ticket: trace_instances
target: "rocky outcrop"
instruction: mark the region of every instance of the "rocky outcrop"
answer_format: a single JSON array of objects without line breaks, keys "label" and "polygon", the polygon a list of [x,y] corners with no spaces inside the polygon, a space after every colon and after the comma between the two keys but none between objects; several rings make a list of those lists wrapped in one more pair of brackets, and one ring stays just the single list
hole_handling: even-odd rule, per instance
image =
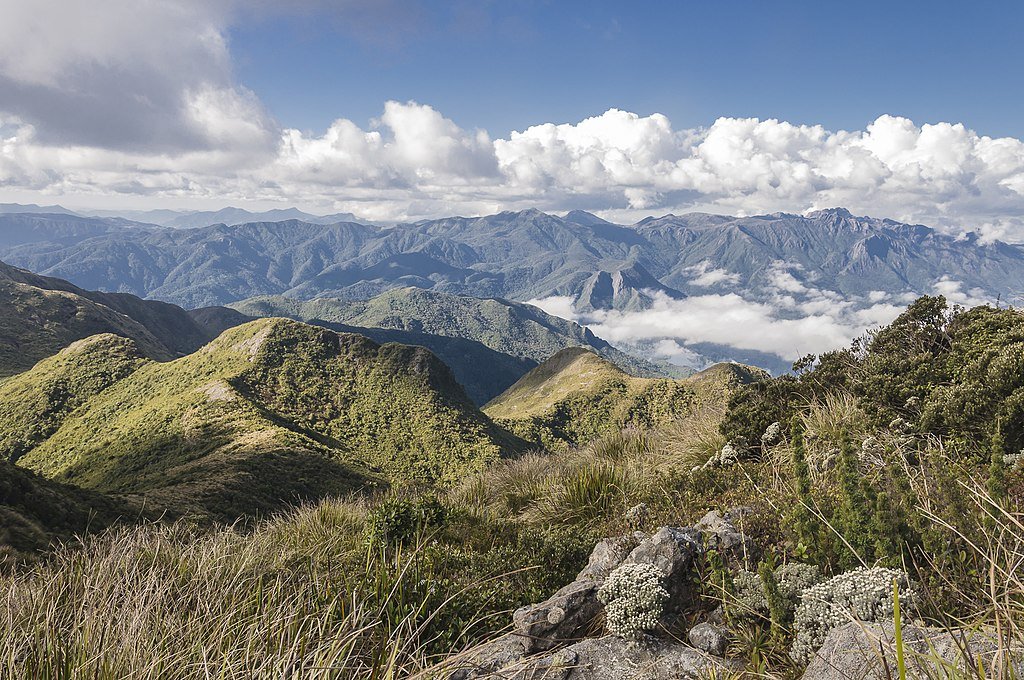
[{"label": "rocky outcrop", "polygon": [[[1024,649],[1012,647],[1008,650],[991,635],[980,631],[953,630],[905,625],[902,631],[904,654],[908,677],[916,678],[977,676],[979,663],[984,669],[983,677],[1021,677],[1024,672]],[[852,622],[831,631],[801,677],[805,680],[886,680],[896,676],[897,658],[893,624],[869,624]]]},{"label": "rocky outcrop", "polygon": [[[738,670],[737,663],[712,656],[686,645],[663,639],[648,637],[639,642],[631,642],[612,636],[589,638],[551,653],[521,659],[513,663],[496,668],[462,668],[450,676],[451,680],[466,680],[481,678],[512,680],[665,680],[706,678],[717,672],[720,676],[727,670]],[[501,642],[506,647],[511,644],[510,638],[503,638]],[[497,651],[502,647],[497,645],[491,651]]]},{"label": "rocky outcrop", "polygon": [[709,511],[698,523],[697,527],[704,536],[709,548],[713,548],[733,559],[740,559],[751,552],[752,546],[750,540],[736,525],[741,524],[744,516],[750,513],[750,508],[743,507],[733,509],[723,514],[716,510]]},{"label": "rocky outcrop", "polygon": [[586,566],[573,581],[542,602],[522,608],[514,613],[512,631],[503,637],[469,651],[449,667],[448,676],[451,680],[468,680],[478,678],[578,680],[602,680],[606,678],[685,678],[707,673],[712,668],[726,668],[730,664],[707,653],[725,653],[724,644],[719,640],[707,638],[704,651],[675,641],[647,635],[638,641],[626,641],[613,636],[601,637],[603,606],[597,598],[598,590],[610,574],[622,564],[651,564],[663,575],[663,584],[669,595],[662,619],[662,627],[673,627],[695,600],[693,580],[694,561],[706,545],[733,539],[734,527],[724,519],[713,528],[700,526],[689,528],[663,527],[650,535],[639,532],[620,537],[605,539],[596,545]]}]

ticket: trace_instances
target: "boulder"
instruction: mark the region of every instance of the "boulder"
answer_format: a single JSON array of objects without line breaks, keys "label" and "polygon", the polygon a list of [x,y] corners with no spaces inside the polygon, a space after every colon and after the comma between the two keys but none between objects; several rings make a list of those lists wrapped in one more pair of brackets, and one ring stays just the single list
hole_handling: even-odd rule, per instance
[{"label": "boulder", "polygon": [[635,532],[624,536],[603,539],[597,543],[590,556],[587,565],[577,576],[576,580],[590,579],[602,581],[629,556],[632,550],[648,536],[641,532]]},{"label": "boulder", "polygon": [[692,603],[692,577],[694,560],[701,548],[701,534],[696,528],[661,527],[656,533],[640,542],[627,557],[626,562],[651,564],[658,568],[664,576],[664,586],[669,594],[670,598],[665,608],[666,616],[671,616],[679,613]]},{"label": "boulder", "polygon": [[709,511],[698,523],[696,527],[705,535],[708,547],[713,548],[733,559],[742,559],[745,553],[749,553],[751,548],[748,538],[736,528],[735,523],[741,520],[743,516],[750,511],[746,508],[737,508],[727,512],[724,516],[716,510]]},{"label": "boulder", "polygon": [[688,633],[688,640],[692,646],[703,652],[716,656],[725,656],[730,640],[730,636],[728,630],[721,626],[706,622],[693,626]]},{"label": "boulder", "polygon": [[509,634],[492,641],[478,646],[459,656],[442,667],[449,680],[474,680],[481,678],[494,677],[497,672],[504,668],[513,666],[526,656],[525,646],[521,637]]},{"label": "boulder", "polygon": [[[739,666],[736,662],[710,656],[691,647],[671,641],[648,636],[637,642],[629,642],[613,636],[586,639],[552,653],[522,659],[512,664],[494,670],[460,669],[450,676],[454,680],[462,680],[490,678],[494,680],[588,680],[669,680],[708,677],[712,674],[738,670]],[[455,675],[467,671],[474,674]]]},{"label": "boulder", "polygon": [[[637,532],[600,541],[593,550],[586,566],[573,581],[542,602],[523,607],[514,612],[512,630],[508,635],[475,648],[460,656],[459,665],[449,676],[452,680],[466,680],[493,676],[497,673],[525,680],[536,677],[574,679],[622,677],[652,678],[689,677],[687,668],[708,668],[708,654],[672,641],[647,638],[644,644],[629,643],[614,637],[588,637],[600,634],[603,605],[597,600],[597,592],[610,573],[624,563],[652,564],[664,574],[664,585],[670,596],[662,623],[673,623],[693,601],[693,562],[704,544],[700,528],[663,527],[650,536]],[[653,674],[635,674],[650,665]],[[709,639],[707,649],[717,649],[717,645]]]},{"label": "boulder", "polygon": [[521,608],[513,613],[513,634],[521,638],[527,653],[549,650],[557,646],[578,640],[593,632],[603,607],[595,595],[600,583],[592,578],[584,578],[567,585],[543,602]]},{"label": "boulder", "polygon": [[[953,630],[905,625],[902,631],[907,677],[977,677],[979,661],[985,669],[983,677],[1021,677],[1024,672],[1024,650],[1014,646],[1008,654],[991,634],[979,631]],[[803,680],[886,680],[896,676],[897,658],[893,624],[871,624],[852,622],[831,631],[802,676]],[[1001,675],[999,668],[1012,668]]]}]

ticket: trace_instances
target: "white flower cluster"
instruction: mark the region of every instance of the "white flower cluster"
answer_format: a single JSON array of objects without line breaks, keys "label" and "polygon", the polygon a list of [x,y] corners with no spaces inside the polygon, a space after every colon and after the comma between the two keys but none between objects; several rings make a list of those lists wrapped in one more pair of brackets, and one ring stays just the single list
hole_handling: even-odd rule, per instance
[{"label": "white flower cluster", "polygon": [[782,428],[781,423],[776,421],[770,424],[760,438],[763,447],[774,445],[780,441],[782,433]]},{"label": "white flower cluster", "polygon": [[1010,468],[1016,467],[1024,458],[1024,448],[1020,452],[1016,453],[1007,454],[1003,456],[1003,461],[1006,466]]},{"label": "white flower cluster", "polygon": [[598,591],[597,598],[605,605],[606,625],[611,633],[625,639],[635,640],[640,638],[644,631],[654,629],[657,625],[669,596],[662,584],[663,573],[654,565],[643,563],[626,563],[615,569],[608,577]]},{"label": "white flower cluster", "polygon": [[911,424],[902,417],[897,417],[889,422],[888,429],[896,434],[905,434],[911,430]]},{"label": "white flower cluster", "polygon": [[795,614],[796,637],[790,654],[797,663],[806,663],[819,648],[830,631],[853,620],[865,622],[877,622],[892,621],[894,614],[893,587],[894,580],[898,585],[902,609],[908,611],[913,609],[917,594],[911,589],[908,575],[902,570],[877,567],[873,568],[859,568],[845,573],[807,589],[802,595]]},{"label": "white flower cluster", "polygon": [[860,462],[877,467],[882,467],[885,463],[885,450],[883,444],[874,436],[868,436],[863,440],[859,456]]},{"label": "white flower cluster", "polygon": [[[739,618],[769,617],[768,603],[761,579],[758,573],[741,569],[733,580],[735,602],[730,603],[729,609],[732,616]],[[796,562],[790,562],[774,569],[774,575],[779,587],[779,592],[783,599],[790,615],[796,607],[801,595],[805,590],[822,581],[820,569],[815,565]]]}]

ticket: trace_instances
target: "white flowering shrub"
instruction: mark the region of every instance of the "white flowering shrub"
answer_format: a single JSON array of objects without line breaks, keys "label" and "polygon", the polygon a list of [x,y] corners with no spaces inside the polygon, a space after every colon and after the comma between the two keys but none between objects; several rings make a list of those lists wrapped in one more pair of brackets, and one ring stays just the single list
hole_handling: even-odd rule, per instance
[{"label": "white flowering shrub", "polygon": [[[758,573],[746,570],[740,570],[733,579],[734,595],[728,607],[731,616],[738,619],[765,618],[769,617],[769,606],[762,582]],[[815,565],[796,562],[790,562],[776,568],[773,572],[787,610],[787,614],[791,615],[797,606],[803,592],[812,586],[820,583],[823,579],[820,569]]]},{"label": "white flowering shrub", "polygon": [[807,663],[824,641],[830,631],[853,620],[865,622],[877,622],[892,621],[894,614],[893,587],[894,580],[898,585],[902,609],[911,610],[914,606],[916,594],[911,588],[908,575],[902,570],[875,567],[855,569],[818,584],[804,591],[795,614],[796,637],[790,654],[797,663]]},{"label": "white flowering shrub", "polygon": [[782,427],[780,422],[777,421],[770,424],[762,435],[761,438],[762,447],[772,446],[780,441],[782,433]]},{"label": "white flowering shrub", "polygon": [[655,628],[662,614],[669,595],[662,584],[663,573],[654,565],[643,563],[628,563],[620,566],[613,571],[598,590],[597,597],[605,606],[606,624],[609,632],[622,638],[634,640],[640,638],[643,632]]}]

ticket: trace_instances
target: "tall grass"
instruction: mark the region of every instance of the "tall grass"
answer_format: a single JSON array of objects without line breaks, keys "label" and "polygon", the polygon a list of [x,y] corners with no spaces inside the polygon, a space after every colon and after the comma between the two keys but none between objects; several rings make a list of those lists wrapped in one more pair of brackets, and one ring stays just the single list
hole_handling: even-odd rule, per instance
[{"label": "tall grass", "polygon": [[77,548],[60,549],[49,561],[28,571],[0,578],[0,676],[13,679],[128,678],[185,680],[213,678],[391,678],[413,676],[431,663],[424,623],[431,616],[419,585],[425,580],[415,549],[388,552],[362,549],[355,531],[361,508],[353,504],[327,503],[299,511],[285,520],[247,535],[230,528],[205,533],[183,524],[116,529]]}]

